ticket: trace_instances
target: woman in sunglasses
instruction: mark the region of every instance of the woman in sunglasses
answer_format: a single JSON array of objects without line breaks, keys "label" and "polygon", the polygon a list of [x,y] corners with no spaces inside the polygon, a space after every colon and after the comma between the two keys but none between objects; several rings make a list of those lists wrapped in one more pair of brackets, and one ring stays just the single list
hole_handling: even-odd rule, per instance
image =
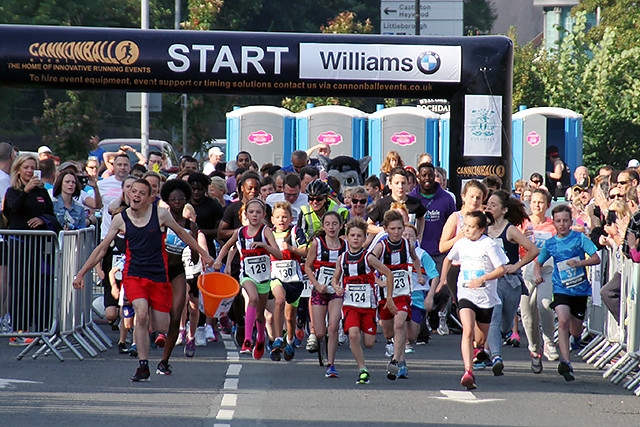
[{"label": "woman in sunglasses", "polygon": [[350,195],[351,205],[349,212],[351,218],[358,217],[367,220],[367,215],[366,208],[368,200],[368,196],[365,187],[362,186],[352,187]]}]

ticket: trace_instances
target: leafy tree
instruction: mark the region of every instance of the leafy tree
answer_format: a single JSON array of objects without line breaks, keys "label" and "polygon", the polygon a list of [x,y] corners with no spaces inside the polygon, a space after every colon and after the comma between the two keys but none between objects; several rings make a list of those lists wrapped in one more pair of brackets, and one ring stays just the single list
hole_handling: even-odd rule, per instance
[{"label": "leafy tree", "polygon": [[464,0],[463,22],[464,28],[464,34],[471,35],[476,35],[489,34],[498,15],[493,5],[488,0]]},{"label": "leafy tree", "polygon": [[547,105],[544,95],[544,87],[539,70],[544,65],[539,62],[539,52],[531,42],[521,47],[518,43],[515,28],[511,28],[507,36],[513,40],[514,44],[513,86],[512,93],[512,106],[514,111],[517,111],[519,106],[524,104],[530,107],[537,107]]}]

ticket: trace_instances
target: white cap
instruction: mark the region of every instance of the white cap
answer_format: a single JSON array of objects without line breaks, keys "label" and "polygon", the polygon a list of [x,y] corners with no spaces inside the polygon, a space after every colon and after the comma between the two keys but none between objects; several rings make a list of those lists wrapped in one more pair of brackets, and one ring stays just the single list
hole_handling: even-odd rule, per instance
[{"label": "white cap", "polygon": [[41,146],[37,149],[38,154],[49,152],[47,153],[52,153],[52,150],[47,146],[43,146],[45,145]]},{"label": "white cap", "polygon": [[209,156],[214,155],[220,156],[224,154],[220,149],[219,147],[213,147],[209,149],[208,154]]},{"label": "white cap", "polygon": [[640,166],[640,161],[636,159],[630,159],[628,163],[627,168],[636,168]]}]

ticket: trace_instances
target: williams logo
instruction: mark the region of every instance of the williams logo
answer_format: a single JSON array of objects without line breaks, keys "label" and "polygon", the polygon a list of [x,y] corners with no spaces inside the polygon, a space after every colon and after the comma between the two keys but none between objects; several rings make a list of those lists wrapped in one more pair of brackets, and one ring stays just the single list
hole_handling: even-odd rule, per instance
[{"label": "williams logo", "polygon": [[30,45],[29,52],[34,58],[45,59],[49,61],[62,62],[73,62],[126,65],[134,64],[138,60],[140,52],[139,48],[135,42],[126,40],[127,41],[86,41],[64,42],[52,42],[34,43]]},{"label": "williams logo", "polygon": [[441,63],[440,57],[437,53],[430,51],[419,54],[417,65],[419,70],[423,73],[429,75],[436,73],[440,69]]},{"label": "williams logo", "polygon": [[460,81],[461,67],[461,46],[359,44],[301,43],[299,47],[300,62],[299,71],[301,79],[344,80],[424,82],[437,82],[456,83]]}]

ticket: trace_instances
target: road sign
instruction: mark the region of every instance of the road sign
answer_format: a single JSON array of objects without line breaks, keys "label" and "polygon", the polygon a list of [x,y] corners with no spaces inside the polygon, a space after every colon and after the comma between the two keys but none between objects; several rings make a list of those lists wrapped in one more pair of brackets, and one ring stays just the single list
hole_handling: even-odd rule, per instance
[{"label": "road sign", "polygon": [[[462,36],[463,28],[463,0],[420,0],[420,35],[447,36]],[[415,35],[415,0],[381,0],[381,34],[390,35]]]},{"label": "road sign", "polygon": [[[126,112],[140,112],[141,108],[141,94],[137,92],[126,92]],[[162,93],[149,93],[149,112],[162,112]]]}]

